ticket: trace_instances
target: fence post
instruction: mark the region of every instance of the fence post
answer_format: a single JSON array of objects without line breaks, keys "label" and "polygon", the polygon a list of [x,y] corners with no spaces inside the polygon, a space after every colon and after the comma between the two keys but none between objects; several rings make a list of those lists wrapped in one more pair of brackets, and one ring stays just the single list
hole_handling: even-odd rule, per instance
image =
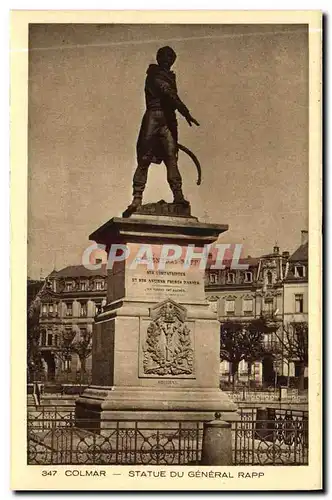
[{"label": "fence post", "polygon": [[263,439],[263,441],[268,434],[269,434],[268,423],[268,411],[266,407],[261,407],[263,408],[257,408],[256,415],[255,432],[254,437],[255,435],[255,439]]},{"label": "fence post", "polygon": [[232,465],[232,442],[231,423],[220,420],[221,414],[217,412],[215,415],[215,420],[204,423],[201,465]]},{"label": "fence post", "polygon": [[276,417],[276,412],[274,408],[268,408],[265,407],[261,408],[257,408],[256,415],[255,434],[254,432],[255,439],[267,440],[268,441],[273,441],[275,437],[274,435],[274,431],[276,427],[275,421]]}]

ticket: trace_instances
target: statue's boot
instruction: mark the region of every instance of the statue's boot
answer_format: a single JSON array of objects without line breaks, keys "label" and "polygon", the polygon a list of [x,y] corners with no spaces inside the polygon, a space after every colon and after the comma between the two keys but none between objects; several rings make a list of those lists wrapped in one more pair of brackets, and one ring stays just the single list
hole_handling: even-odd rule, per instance
[{"label": "statue's boot", "polygon": [[174,190],[173,192],[173,196],[174,198],[173,203],[177,204],[188,205],[189,205],[189,203],[184,197],[182,190]]},{"label": "statue's boot", "polygon": [[142,195],[138,195],[134,194],[134,196],[132,202],[127,208],[125,212],[123,214],[124,217],[128,217],[132,214],[137,211],[137,210],[142,204]]}]

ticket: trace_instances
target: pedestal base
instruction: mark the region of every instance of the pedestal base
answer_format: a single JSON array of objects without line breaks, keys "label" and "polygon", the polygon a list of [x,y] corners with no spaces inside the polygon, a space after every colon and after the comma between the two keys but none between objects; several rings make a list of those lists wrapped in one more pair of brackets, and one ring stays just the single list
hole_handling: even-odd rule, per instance
[{"label": "pedestal base", "polygon": [[207,421],[213,419],[216,412],[220,413],[223,420],[230,421],[237,419],[235,404],[221,390],[211,389],[188,389],[182,388],[158,390],[152,388],[134,387],[115,387],[111,388],[90,386],[76,402],[76,420],[88,420],[97,427],[103,427],[110,420],[145,420],[166,422],[167,421]]}]

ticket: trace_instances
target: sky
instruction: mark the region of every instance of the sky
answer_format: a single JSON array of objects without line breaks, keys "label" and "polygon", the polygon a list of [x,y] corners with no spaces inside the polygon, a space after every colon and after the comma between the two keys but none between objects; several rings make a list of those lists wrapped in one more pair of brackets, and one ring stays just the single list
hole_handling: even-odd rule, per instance
[{"label": "sky", "polygon": [[[243,243],[243,255],[257,256],[270,252],[276,243],[284,250],[292,252],[300,245],[301,229],[308,229],[308,38],[306,26],[300,25],[196,25],[43,24],[30,26],[29,50],[28,189],[28,276],[35,279],[68,265],[81,264],[83,250],[90,244],[88,235],[114,216],[120,216],[131,200],[133,174],[136,167],[136,141],[145,106],[144,97],[145,72],[149,64],[155,62],[155,53],[160,46],[171,44],[178,56],[173,68],[176,73],[179,94],[201,127],[191,127],[179,116],[179,141],[195,153],[202,165],[202,185],[196,186],[196,168],[184,153],[179,152],[179,166],[183,179],[183,192],[191,204],[192,214],[203,222],[229,224],[229,230],[220,237],[220,243]],[[173,201],[166,179],[166,170],[164,164],[151,166],[143,203],[161,200]]]}]

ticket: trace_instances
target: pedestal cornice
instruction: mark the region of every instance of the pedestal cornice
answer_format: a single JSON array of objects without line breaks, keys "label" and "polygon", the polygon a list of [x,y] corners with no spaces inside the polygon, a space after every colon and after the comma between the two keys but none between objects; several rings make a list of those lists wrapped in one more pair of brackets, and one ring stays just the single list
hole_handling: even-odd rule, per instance
[{"label": "pedestal cornice", "polygon": [[89,235],[89,239],[99,243],[108,245],[116,243],[136,242],[153,243],[167,242],[176,243],[208,244],[216,241],[219,235],[228,230],[228,225],[224,224],[223,225],[202,223],[192,218],[179,217],[175,218],[163,216],[157,216],[143,217],[138,215],[134,215],[129,218],[125,218],[115,217],[111,219],[95,231]]}]

